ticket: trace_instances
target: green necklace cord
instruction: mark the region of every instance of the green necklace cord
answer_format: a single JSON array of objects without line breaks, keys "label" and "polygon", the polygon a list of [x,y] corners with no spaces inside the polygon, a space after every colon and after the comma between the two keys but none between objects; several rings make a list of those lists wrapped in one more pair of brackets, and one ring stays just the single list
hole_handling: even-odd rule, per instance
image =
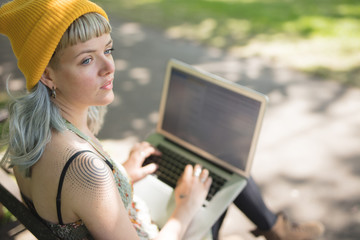
[{"label": "green necklace cord", "polygon": [[88,142],[99,154],[103,156],[106,160],[111,161],[111,160],[97,144],[89,137],[83,133],[71,123],[70,122],[66,120],[65,123],[66,127],[71,131],[77,135],[81,138]]}]

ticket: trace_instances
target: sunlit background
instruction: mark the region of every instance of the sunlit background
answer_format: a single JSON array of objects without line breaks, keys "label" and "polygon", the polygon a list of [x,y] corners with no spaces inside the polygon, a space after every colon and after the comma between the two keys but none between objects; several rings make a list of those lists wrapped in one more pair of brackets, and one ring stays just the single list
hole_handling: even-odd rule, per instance
[{"label": "sunlit background", "polygon": [[[360,239],[360,192],[357,188],[360,181],[360,39],[360,2],[340,0],[297,1],[289,0],[130,0],[97,0],[109,13],[113,31],[116,80],[114,84],[115,100],[109,107],[104,126],[99,137],[110,154],[120,162],[126,159],[128,151],[134,143],[145,139],[148,134],[155,130],[159,103],[166,64],[170,58],[176,58],[268,95],[270,99],[253,166],[253,176],[260,186],[266,201],[274,211],[285,210],[295,221],[320,220],[327,226],[324,240],[351,239]],[[23,76],[17,69],[10,45],[5,36],[0,36],[0,121],[7,117],[6,104],[9,98],[5,91],[5,82],[11,73],[9,87],[14,95],[22,94],[25,88]],[[232,205],[222,231],[222,240],[255,240],[248,232],[255,227]]]},{"label": "sunlit background", "polygon": [[134,21],[163,30],[168,37],[174,39],[187,39],[235,53],[238,57],[260,56],[286,64],[291,67],[317,75],[335,79],[339,81],[359,86],[360,82],[359,72],[360,52],[360,7],[357,0],[303,0],[299,1],[293,0],[185,0],[178,1],[152,0],[123,0],[119,1],[105,0],[99,0],[104,6],[111,5],[109,9],[117,14],[120,18]]}]

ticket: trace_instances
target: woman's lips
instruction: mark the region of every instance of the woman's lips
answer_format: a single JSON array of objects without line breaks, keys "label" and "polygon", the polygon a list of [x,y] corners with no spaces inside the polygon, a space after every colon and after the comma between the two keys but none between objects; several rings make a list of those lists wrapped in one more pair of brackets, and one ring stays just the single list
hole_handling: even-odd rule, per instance
[{"label": "woman's lips", "polygon": [[110,80],[106,82],[101,88],[102,89],[107,90],[111,90],[113,87],[113,80]]}]

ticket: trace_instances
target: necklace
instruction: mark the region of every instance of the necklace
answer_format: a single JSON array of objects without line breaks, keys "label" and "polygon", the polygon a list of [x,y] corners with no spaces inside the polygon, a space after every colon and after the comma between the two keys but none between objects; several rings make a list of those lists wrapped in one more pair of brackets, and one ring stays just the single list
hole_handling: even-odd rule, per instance
[{"label": "necklace", "polygon": [[[111,165],[110,167],[113,173],[116,174],[115,180],[119,187],[122,186],[122,190],[119,190],[119,191],[124,202],[125,206],[127,206],[131,203],[133,195],[132,183],[125,169],[120,165],[120,167],[118,166],[114,166],[116,165],[104,151],[88,136],[83,133],[77,128],[72,124],[69,121],[65,120],[65,124],[68,129],[89,143],[100,155],[104,157],[107,162]],[[119,170],[121,173],[123,174],[119,174]],[[127,183],[128,184],[123,184],[123,183]]]},{"label": "necklace", "polygon": [[93,139],[83,133],[71,123],[69,121],[65,120],[65,124],[68,129],[77,135],[81,138],[88,142],[96,151],[108,161],[111,161],[110,157],[102,150],[100,146],[92,140]]}]

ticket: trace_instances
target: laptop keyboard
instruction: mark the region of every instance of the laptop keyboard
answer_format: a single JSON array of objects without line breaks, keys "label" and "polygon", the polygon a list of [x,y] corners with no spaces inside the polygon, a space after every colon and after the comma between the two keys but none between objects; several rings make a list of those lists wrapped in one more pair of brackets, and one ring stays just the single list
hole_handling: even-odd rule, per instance
[{"label": "laptop keyboard", "polygon": [[[164,182],[170,186],[170,187],[175,188],[179,178],[182,174],[187,164],[195,165],[195,163],[186,158],[167,148],[161,145],[157,147],[162,153],[162,157],[152,155],[144,161],[143,166],[151,163],[155,163],[159,166],[157,170],[154,174],[158,177],[158,179]],[[209,171],[209,174],[212,178],[212,184],[208,193],[206,200],[210,201],[212,198],[225,183],[227,180],[214,173]]]}]

